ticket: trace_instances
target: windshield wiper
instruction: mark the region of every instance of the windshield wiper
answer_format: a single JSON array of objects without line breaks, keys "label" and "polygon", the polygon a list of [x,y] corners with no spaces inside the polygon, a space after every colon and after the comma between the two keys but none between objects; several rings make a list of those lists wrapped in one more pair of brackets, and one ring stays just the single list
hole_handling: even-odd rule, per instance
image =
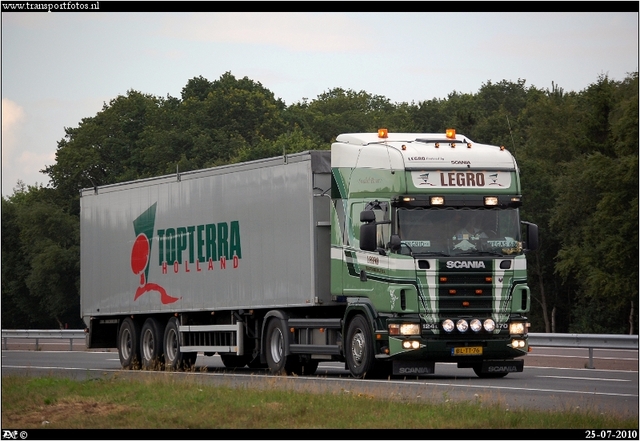
[{"label": "windshield wiper", "polygon": [[416,257],[433,256],[439,256],[450,257],[450,254],[445,253],[440,251],[426,251],[424,252],[417,252],[412,254],[412,256]]},{"label": "windshield wiper", "polygon": [[492,251],[466,251],[464,252],[458,253],[455,255],[475,255],[473,256],[479,255],[483,255],[488,256],[486,255],[495,256],[503,256],[503,254],[501,253],[496,252]]}]

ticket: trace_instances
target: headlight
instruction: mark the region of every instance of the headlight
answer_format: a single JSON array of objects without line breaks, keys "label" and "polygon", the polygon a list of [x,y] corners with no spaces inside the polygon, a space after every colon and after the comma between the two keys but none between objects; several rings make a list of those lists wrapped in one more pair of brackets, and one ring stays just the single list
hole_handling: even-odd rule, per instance
[{"label": "headlight", "polygon": [[455,327],[455,326],[452,320],[448,319],[446,319],[442,324],[443,329],[444,331],[449,333],[453,331]]},{"label": "headlight", "polygon": [[389,335],[420,335],[420,325],[415,323],[407,323],[399,324],[393,323],[389,325]]},{"label": "headlight", "polygon": [[525,334],[526,331],[525,324],[521,322],[514,322],[509,324],[509,330],[510,334]]},{"label": "headlight", "polygon": [[467,321],[463,319],[461,319],[457,321],[456,326],[459,332],[464,333],[462,332],[466,332],[469,326]]},{"label": "headlight", "polygon": [[482,328],[482,323],[477,319],[473,319],[470,323],[470,327],[472,331],[477,332],[479,332]]},{"label": "headlight", "polygon": [[495,329],[495,322],[491,319],[486,319],[483,324],[484,329],[488,332],[493,332]]}]

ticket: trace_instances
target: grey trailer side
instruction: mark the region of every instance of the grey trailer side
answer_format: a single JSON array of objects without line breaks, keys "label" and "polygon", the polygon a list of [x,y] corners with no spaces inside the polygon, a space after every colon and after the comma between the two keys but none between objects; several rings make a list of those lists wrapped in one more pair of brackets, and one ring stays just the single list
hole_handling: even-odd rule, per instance
[{"label": "grey trailer side", "polygon": [[144,327],[158,335],[179,318],[177,335],[181,346],[191,352],[226,353],[244,357],[250,351],[254,359],[260,351],[260,336],[269,317],[282,319],[336,314],[309,311],[314,308],[338,307],[330,295],[330,200],[331,168],[329,151],[312,151],[280,157],[82,190],[81,196],[81,312],[89,330],[88,347],[118,347],[123,344],[121,331],[126,320],[135,347],[131,355],[145,358],[138,352]]}]

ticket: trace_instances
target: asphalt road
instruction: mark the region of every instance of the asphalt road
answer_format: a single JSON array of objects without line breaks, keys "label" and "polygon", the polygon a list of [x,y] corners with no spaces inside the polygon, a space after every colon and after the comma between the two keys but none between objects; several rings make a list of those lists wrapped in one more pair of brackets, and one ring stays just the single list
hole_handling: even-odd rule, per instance
[{"label": "asphalt road", "polygon": [[513,373],[502,379],[480,379],[469,369],[458,369],[455,364],[437,363],[434,375],[417,379],[357,380],[352,378],[342,363],[331,362],[321,363],[315,376],[271,376],[264,370],[253,370],[246,368],[232,370],[224,368],[218,356],[206,357],[200,354],[194,372],[180,372],[123,371],[120,367],[117,351],[86,351],[80,345],[71,352],[68,343],[40,343],[40,350],[34,350],[34,344],[30,341],[29,348],[9,343],[9,350],[2,350],[2,375],[61,375],[81,380],[112,375],[139,377],[146,376],[171,375],[198,380],[208,384],[269,389],[274,387],[296,390],[339,393],[367,394],[395,399],[434,403],[458,400],[487,403],[499,403],[509,409],[573,410],[578,411],[590,410],[638,418],[638,351],[594,349],[593,369],[588,369],[588,349],[537,348],[525,357],[525,368],[523,373]]}]

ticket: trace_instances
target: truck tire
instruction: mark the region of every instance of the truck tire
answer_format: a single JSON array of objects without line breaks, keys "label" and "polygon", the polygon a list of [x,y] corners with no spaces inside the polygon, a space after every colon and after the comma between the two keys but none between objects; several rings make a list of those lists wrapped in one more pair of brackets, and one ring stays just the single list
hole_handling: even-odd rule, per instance
[{"label": "truck tire", "polygon": [[195,364],[197,357],[197,352],[189,353],[182,352],[180,348],[179,331],[179,321],[176,317],[172,317],[168,322],[165,329],[163,342],[165,362],[165,369],[170,370],[188,370]]},{"label": "truck tire", "polygon": [[140,327],[137,322],[130,318],[125,318],[119,328],[117,345],[119,357],[122,368],[127,369],[140,369],[140,346],[139,341],[140,335]]},{"label": "truck tire", "polygon": [[285,355],[285,336],[286,330],[284,325],[279,319],[271,319],[267,327],[266,334],[266,354],[267,365],[271,373],[275,375],[290,374],[298,373],[299,369],[299,356],[295,355]]},{"label": "truck tire", "polygon": [[164,334],[163,329],[158,319],[151,317],[144,322],[141,332],[140,345],[141,360],[142,368],[148,370],[159,370],[164,363],[163,340]]},{"label": "truck tire", "polygon": [[361,315],[356,315],[349,323],[346,335],[346,339],[345,356],[348,368],[354,378],[363,378],[373,371],[375,360],[372,331],[365,317]]}]

